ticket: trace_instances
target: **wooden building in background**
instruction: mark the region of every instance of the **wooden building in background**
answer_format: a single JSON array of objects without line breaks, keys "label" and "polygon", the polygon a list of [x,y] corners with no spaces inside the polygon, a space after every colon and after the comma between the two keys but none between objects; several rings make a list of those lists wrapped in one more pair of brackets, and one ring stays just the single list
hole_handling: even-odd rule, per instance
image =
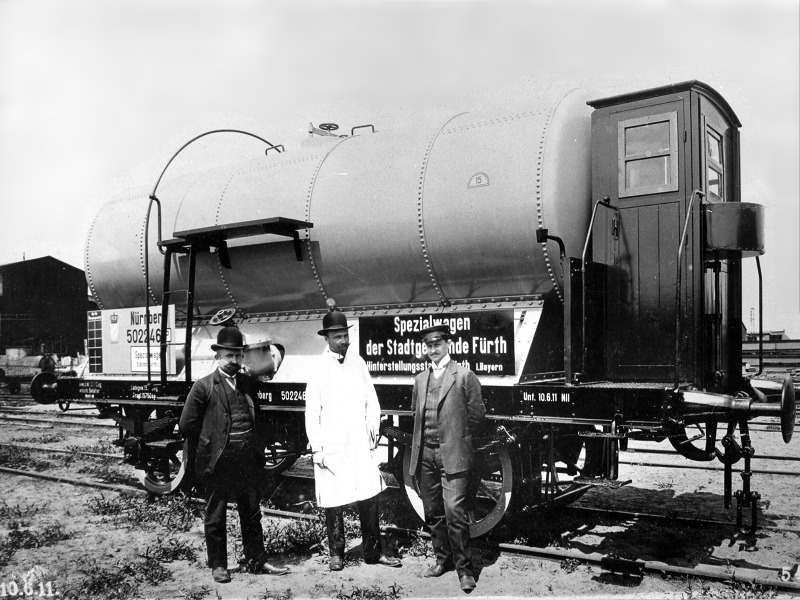
[{"label": "wooden building in background", "polygon": [[79,353],[84,353],[84,339],[86,335],[87,285],[84,271],[50,256],[0,265],[0,354],[5,354],[7,348],[25,348],[31,356],[44,351],[61,355],[75,356]]}]

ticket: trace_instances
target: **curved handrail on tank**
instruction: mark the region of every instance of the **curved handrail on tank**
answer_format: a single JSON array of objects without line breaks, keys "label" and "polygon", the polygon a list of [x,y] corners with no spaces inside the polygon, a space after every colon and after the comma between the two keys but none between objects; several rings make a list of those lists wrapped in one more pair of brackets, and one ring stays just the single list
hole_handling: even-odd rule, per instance
[{"label": "curved handrail on tank", "polygon": [[705,193],[699,189],[694,189],[690,197],[683,229],[679,244],[677,258],[676,304],[676,329],[675,352],[675,374],[674,389],[677,390],[679,386],[679,365],[681,321],[680,315],[681,305],[681,262],[690,219],[691,219],[694,199],[696,195],[704,197]]},{"label": "curved handrail on tank", "polygon": [[[585,374],[586,368],[586,354],[587,350],[586,335],[586,258],[593,231],[593,227],[598,207],[602,205],[607,208],[617,211],[617,208],[610,203],[610,197],[607,196],[595,202],[592,213],[584,246],[581,259],[581,284],[582,304],[581,309],[582,331],[581,333],[582,337],[581,341],[582,347],[582,362],[581,369]],[[566,272],[565,277],[570,273]]]},{"label": "curved handrail on tank", "polygon": [[[204,132],[194,137],[182,145],[170,158],[162,170],[150,194],[145,224],[144,241],[144,261],[145,281],[147,293],[150,294],[149,275],[149,223],[152,206],[154,201],[158,206],[158,242],[162,242],[161,213],[161,204],[156,195],[157,189],[166,171],[180,152],[192,143],[205,136],[217,133],[238,133],[255,138],[267,144],[266,154],[273,149],[282,152],[283,146],[274,144],[255,134],[243,130],[233,129],[217,129]],[[150,305],[149,298],[145,304],[146,320],[147,364],[148,384],[152,383],[152,378],[150,362]],[[165,251],[159,244],[158,249],[161,254],[165,256]]]}]

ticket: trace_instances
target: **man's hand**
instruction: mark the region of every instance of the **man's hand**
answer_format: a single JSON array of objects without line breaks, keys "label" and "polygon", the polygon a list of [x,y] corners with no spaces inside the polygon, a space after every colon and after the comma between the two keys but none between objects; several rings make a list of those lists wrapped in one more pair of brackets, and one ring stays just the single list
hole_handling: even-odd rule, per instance
[{"label": "man's hand", "polygon": [[326,468],[324,457],[324,451],[317,451],[313,453],[312,459],[314,464],[321,468]]},{"label": "man's hand", "polygon": [[378,446],[380,437],[380,433],[378,429],[374,429],[370,428],[369,432],[370,442],[370,449],[375,450]]}]

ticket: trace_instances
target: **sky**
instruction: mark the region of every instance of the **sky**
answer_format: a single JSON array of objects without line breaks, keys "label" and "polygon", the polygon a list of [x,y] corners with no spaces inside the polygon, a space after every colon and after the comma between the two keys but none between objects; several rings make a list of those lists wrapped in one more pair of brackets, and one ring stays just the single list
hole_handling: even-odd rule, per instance
[{"label": "sky", "polygon": [[[207,123],[265,123],[263,131],[302,136],[308,122],[337,121],[337,111],[415,110],[511,86],[520,80],[546,78],[614,91],[698,79],[717,89],[727,99],[742,122],[742,200],[765,205],[767,253],[763,256],[765,330],[782,330],[800,339],[800,6],[796,0],[598,0],[478,1],[436,0],[309,1],[209,0],[0,0],[0,264],[49,255],[83,269],[83,246],[90,222],[111,191],[137,179],[153,181],[172,152]],[[744,262],[743,319],[749,330],[758,299],[755,260]]]}]

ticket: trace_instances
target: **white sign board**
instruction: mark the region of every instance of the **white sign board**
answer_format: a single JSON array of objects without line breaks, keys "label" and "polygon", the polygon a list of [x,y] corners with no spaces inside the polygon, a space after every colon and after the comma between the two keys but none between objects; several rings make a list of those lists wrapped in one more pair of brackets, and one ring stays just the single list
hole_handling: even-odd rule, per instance
[{"label": "white sign board", "polygon": [[[149,307],[149,321],[146,307],[91,311],[89,320],[90,356],[91,373],[121,374],[148,373],[148,353],[147,342],[150,341],[149,358],[149,367],[152,374],[160,375],[161,363],[161,345],[162,311],[160,307]],[[174,339],[174,306],[169,306],[166,318],[166,340],[168,344]],[[174,346],[167,345],[167,374],[175,374],[176,366]]]}]

